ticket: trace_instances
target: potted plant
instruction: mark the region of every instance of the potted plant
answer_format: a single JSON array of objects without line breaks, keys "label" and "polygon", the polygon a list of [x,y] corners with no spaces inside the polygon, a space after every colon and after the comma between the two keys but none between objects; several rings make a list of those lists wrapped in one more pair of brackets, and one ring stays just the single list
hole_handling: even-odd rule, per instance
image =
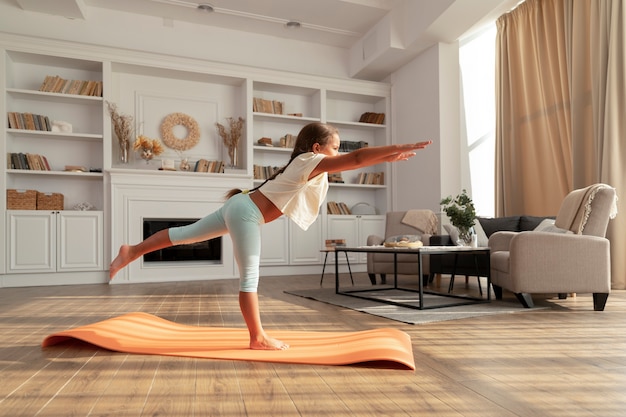
[{"label": "potted plant", "polygon": [[472,200],[467,194],[466,190],[464,188],[461,193],[455,197],[449,196],[441,200],[442,209],[449,218],[453,226],[457,228],[459,232],[459,239],[465,244],[470,244],[472,237],[473,231],[472,227],[475,225],[476,211]]}]

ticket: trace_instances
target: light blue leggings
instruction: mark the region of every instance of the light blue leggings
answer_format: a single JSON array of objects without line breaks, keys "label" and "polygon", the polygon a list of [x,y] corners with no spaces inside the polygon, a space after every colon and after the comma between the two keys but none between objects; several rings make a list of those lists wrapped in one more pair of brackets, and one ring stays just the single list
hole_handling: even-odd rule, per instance
[{"label": "light blue leggings", "polygon": [[234,255],[240,271],[240,292],[257,292],[259,277],[259,266],[261,247],[261,233],[260,228],[264,221],[262,213],[247,194],[240,193],[228,199],[221,208],[192,224],[185,226],[169,228],[169,238],[174,245],[199,242],[222,236],[229,233],[233,243]]}]

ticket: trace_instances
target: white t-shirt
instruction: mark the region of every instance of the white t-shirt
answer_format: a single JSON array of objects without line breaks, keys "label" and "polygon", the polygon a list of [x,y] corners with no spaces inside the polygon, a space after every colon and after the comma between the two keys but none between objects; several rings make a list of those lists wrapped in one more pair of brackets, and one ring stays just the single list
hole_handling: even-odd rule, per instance
[{"label": "white t-shirt", "polygon": [[289,165],[282,174],[278,175],[275,179],[264,184],[259,190],[283,213],[305,231],[316,220],[321,205],[326,197],[328,189],[328,180],[327,173],[322,173],[308,181],[309,175],[325,156],[324,154],[317,154],[309,152],[297,156]]}]

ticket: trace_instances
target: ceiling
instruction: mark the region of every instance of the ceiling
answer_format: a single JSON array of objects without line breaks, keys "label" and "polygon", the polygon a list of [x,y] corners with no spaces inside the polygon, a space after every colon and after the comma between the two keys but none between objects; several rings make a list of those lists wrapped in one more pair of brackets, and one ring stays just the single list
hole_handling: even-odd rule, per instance
[{"label": "ceiling", "polygon": [[[374,30],[384,24],[383,31],[385,37],[391,38],[388,45],[381,45],[384,50],[376,51],[376,59],[352,71],[354,76],[365,78],[376,78],[407,62],[426,48],[437,42],[452,42],[486,18],[491,20],[514,6],[520,0],[206,0],[0,0],[10,3],[27,11],[57,15],[83,20],[98,19],[102,11],[132,13],[161,18],[166,26],[178,21],[238,30],[246,32],[286,38],[358,51],[364,55],[368,46],[363,44]],[[286,28],[286,22],[297,22],[301,25],[297,28]],[[201,4],[212,7],[212,12],[200,9]],[[376,49],[381,46],[378,39]],[[394,42],[394,37],[401,40]]]}]

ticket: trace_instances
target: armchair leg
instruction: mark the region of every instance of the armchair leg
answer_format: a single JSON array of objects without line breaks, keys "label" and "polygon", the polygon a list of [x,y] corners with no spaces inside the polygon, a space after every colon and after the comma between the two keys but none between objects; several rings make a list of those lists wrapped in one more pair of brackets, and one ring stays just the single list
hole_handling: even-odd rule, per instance
[{"label": "armchair leg", "polygon": [[528,293],[517,293],[515,294],[518,300],[522,304],[524,308],[530,308],[534,307],[534,304],[531,295]]},{"label": "armchair leg", "polygon": [[593,293],[594,312],[595,311],[603,311],[605,307],[606,302],[608,298],[609,293]]},{"label": "armchair leg", "polygon": [[562,300],[567,299],[567,293],[558,293],[558,298]]},{"label": "armchair leg", "polygon": [[386,274],[380,274],[381,278],[381,284],[386,284]]},{"label": "armchair leg", "polygon": [[502,300],[503,293],[502,288],[502,287],[495,285],[492,284],[493,289],[496,300]]}]

